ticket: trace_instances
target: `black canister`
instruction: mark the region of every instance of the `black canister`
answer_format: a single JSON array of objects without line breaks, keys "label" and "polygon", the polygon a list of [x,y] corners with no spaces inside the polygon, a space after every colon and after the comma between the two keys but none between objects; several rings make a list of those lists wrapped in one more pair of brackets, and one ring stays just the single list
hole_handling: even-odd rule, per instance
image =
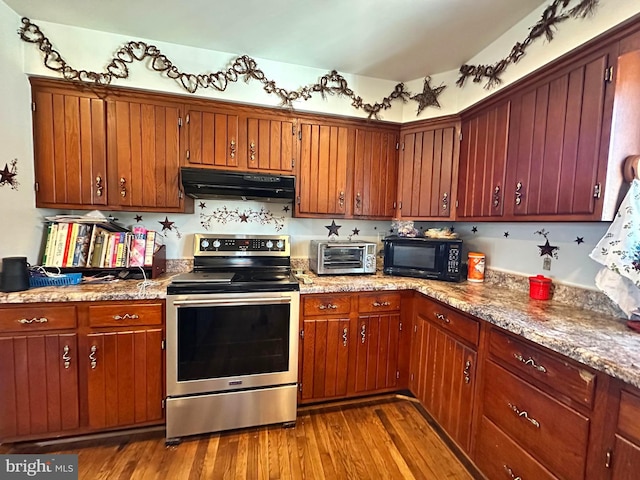
[{"label": "black canister", "polygon": [[21,291],[29,289],[29,268],[26,257],[6,257],[2,259],[1,286],[1,290],[5,292],[12,292]]}]

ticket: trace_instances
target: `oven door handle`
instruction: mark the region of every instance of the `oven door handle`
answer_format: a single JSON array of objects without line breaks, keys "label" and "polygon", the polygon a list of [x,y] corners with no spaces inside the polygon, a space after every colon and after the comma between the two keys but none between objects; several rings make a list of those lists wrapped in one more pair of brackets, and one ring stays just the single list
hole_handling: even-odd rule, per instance
[{"label": "oven door handle", "polygon": [[274,304],[287,304],[291,303],[291,298],[287,297],[277,298],[270,298],[251,298],[235,300],[236,299],[222,299],[218,300],[214,299],[190,300],[177,300],[173,302],[173,305],[178,307],[185,306],[233,306]]}]

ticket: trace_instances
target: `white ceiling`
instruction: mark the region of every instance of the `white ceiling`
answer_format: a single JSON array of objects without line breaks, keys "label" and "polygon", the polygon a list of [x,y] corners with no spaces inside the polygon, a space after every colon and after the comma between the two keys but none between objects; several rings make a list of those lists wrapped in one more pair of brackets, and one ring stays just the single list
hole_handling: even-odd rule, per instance
[{"label": "white ceiling", "polygon": [[[30,19],[77,26],[129,36],[131,40],[146,39],[193,46],[240,55],[247,54],[253,57],[397,81],[406,81],[458,68],[545,1],[537,0],[203,0],[2,0],[17,13]],[[50,38],[55,47],[56,39]]]}]

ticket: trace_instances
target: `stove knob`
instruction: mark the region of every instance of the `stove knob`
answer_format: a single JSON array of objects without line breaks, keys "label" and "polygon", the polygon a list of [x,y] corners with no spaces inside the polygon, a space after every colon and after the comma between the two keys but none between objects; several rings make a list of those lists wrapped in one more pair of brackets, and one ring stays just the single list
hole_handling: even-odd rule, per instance
[{"label": "stove knob", "polygon": [[266,243],[266,247],[269,249],[273,248],[273,242],[270,240],[269,239]]},{"label": "stove knob", "polygon": [[217,249],[218,248],[221,246],[221,242],[217,239],[213,241],[213,247]]},{"label": "stove knob", "polygon": [[278,249],[282,249],[284,246],[284,242],[282,240],[278,240],[276,244],[276,245]]},{"label": "stove knob", "polygon": [[205,250],[207,249],[209,245],[209,241],[205,239],[204,238],[201,242],[201,249]]}]

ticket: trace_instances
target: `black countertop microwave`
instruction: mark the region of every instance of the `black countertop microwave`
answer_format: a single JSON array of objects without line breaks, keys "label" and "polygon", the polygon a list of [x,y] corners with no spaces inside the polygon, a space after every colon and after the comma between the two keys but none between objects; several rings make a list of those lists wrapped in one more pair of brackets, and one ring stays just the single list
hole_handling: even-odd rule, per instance
[{"label": "black countertop microwave", "polygon": [[462,248],[462,240],[458,239],[430,238],[415,238],[394,236],[384,238],[384,267],[382,271],[386,274],[458,282],[464,279],[461,266]]}]

